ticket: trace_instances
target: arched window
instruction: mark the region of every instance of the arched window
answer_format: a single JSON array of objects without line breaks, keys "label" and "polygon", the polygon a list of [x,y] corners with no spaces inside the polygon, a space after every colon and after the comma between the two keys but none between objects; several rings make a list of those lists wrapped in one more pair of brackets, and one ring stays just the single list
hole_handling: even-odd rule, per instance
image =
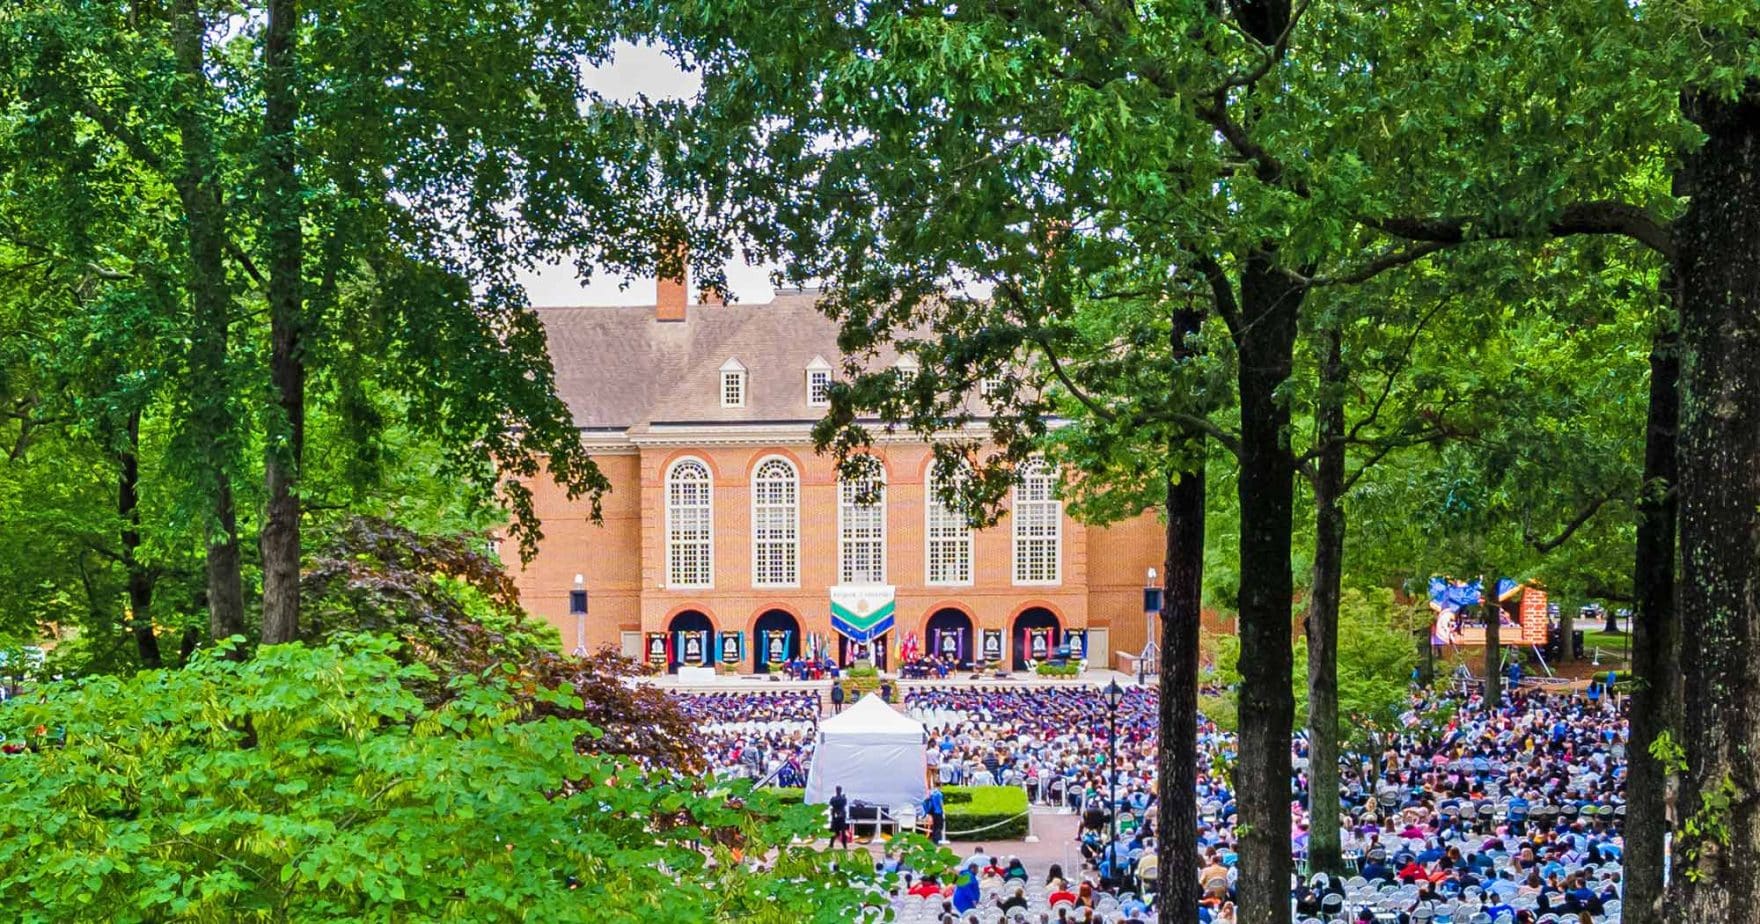
[{"label": "arched window", "polygon": [[752,501],[753,545],[753,586],[798,586],[798,477],[795,467],[785,459],[772,457],[762,462],[754,473]]},{"label": "arched window", "polygon": [[926,501],[926,583],[933,585],[968,585],[973,583],[973,532],[964,513],[942,500],[949,488],[964,480],[966,474],[962,472],[953,478],[954,485],[931,474]]},{"label": "arched window", "polygon": [[841,480],[839,484],[839,578],[841,584],[885,584],[885,488],[884,479],[877,466],[873,477]]},{"label": "arched window", "polygon": [[1015,584],[1057,584],[1061,581],[1060,556],[1062,505],[1056,494],[1057,475],[1054,468],[1042,460],[1035,459],[1023,465],[1014,489],[1013,519],[1013,567]]},{"label": "arched window", "polygon": [[712,482],[708,467],[700,460],[687,458],[674,463],[668,471],[665,485],[667,565],[667,584],[672,587],[710,587],[713,579],[713,551]]}]

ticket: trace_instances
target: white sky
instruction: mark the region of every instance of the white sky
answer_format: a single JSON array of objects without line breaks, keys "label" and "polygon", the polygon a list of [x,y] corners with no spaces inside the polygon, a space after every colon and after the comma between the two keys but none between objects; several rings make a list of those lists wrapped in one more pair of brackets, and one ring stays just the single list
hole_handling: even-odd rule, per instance
[{"label": "white sky", "polygon": [[[587,87],[619,101],[645,95],[651,98],[680,98],[696,93],[701,81],[678,68],[664,53],[650,46],[619,44],[611,62],[587,74]],[[652,277],[625,279],[597,270],[589,284],[582,286],[572,264],[564,264],[521,276],[533,306],[584,305],[637,305],[654,304],[655,283]],[[733,297],[743,303],[763,303],[771,300],[770,269],[737,263],[726,268]]]}]

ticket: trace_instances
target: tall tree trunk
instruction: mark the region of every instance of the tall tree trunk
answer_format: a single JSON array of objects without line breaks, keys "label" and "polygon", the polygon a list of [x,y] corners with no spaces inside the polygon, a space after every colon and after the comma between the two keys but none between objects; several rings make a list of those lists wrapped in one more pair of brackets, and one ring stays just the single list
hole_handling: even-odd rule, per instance
[{"label": "tall tree trunk", "polygon": [[1560,639],[1558,651],[1558,658],[1561,663],[1575,660],[1579,653],[1575,651],[1574,636],[1574,612],[1568,607],[1561,607],[1559,628],[1560,634]]},{"label": "tall tree trunk", "polygon": [[1305,291],[1276,265],[1276,254],[1268,249],[1249,253],[1241,273],[1239,330],[1235,330],[1241,422],[1239,494],[1240,514],[1240,719],[1240,750],[1236,773],[1240,809],[1239,886],[1241,924],[1281,924],[1290,920],[1291,832],[1291,742],[1294,717],[1292,638],[1292,554],[1294,461],[1287,444],[1290,410],[1278,392],[1290,378],[1299,309]]},{"label": "tall tree trunk", "polygon": [[1675,732],[1680,702],[1679,623],[1675,606],[1677,441],[1679,418],[1679,377],[1678,338],[1672,322],[1653,341],[1644,469],[1644,487],[1639,499],[1634,587],[1635,613],[1630,627],[1634,683],[1629,705],[1627,808],[1624,857],[1626,889],[1624,919],[1628,924],[1663,924],[1662,903],[1664,891],[1663,864],[1667,828],[1666,797],[1668,769],[1649,750],[1663,732]]},{"label": "tall tree trunk", "polygon": [[1420,685],[1427,687],[1435,681],[1435,647],[1432,643],[1432,625],[1427,623],[1421,625],[1413,637],[1418,647],[1418,677]]},{"label": "tall tree trunk", "polygon": [[1337,674],[1337,638],[1346,524],[1342,503],[1346,465],[1344,393],[1346,370],[1342,357],[1342,336],[1337,329],[1324,331],[1326,354],[1322,357],[1316,410],[1316,438],[1319,449],[1318,467],[1314,483],[1315,543],[1311,591],[1305,627],[1308,647],[1308,731],[1310,743],[1308,775],[1311,825],[1309,835],[1310,868],[1331,874],[1343,872],[1340,838],[1339,728]]},{"label": "tall tree trunk", "polygon": [[129,629],[135,641],[139,660],[143,667],[154,669],[162,668],[162,658],[152,620],[152,603],[155,581],[153,570],[143,565],[139,558],[141,542],[139,503],[139,431],[141,415],[138,410],[130,414],[125,429],[126,444],[118,457],[118,488],[117,509],[121,524],[121,555],[126,574],[127,595],[129,602]]},{"label": "tall tree trunk", "polygon": [[[1200,437],[1193,445],[1172,447],[1173,451],[1193,452],[1197,462],[1168,481],[1165,503],[1167,521],[1164,600],[1161,615],[1158,726],[1160,739],[1157,798],[1159,803],[1157,905],[1160,924],[1184,924],[1202,897],[1195,873],[1200,864],[1194,836],[1199,821],[1195,785],[1198,770],[1197,715],[1206,500],[1204,446]],[[1185,343],[1202,323],[1202,313],[1182,310],[1173,324],[1173,354],[1178,362],[1192,355]]]},{"label": "tall tree trunk", "polygon": [[301,300],[302,248],[301,212],[295,129],[298,107],[295,86],[295,42],[298,14],[296,0],[269,0],[265,41],[265,99],[263,189],[269,260],[268,296],[271,328],[270,370],[279,413],[269,435],[265,464],[266,515],[260,539],[263,568],[263,644],[292,642],[298,635],[300,562],[300,503],[296,488],[303,455],[305,376]]},{"label": "tall tree trunk", "polygon": [[1201,865],[1194,836],[1198,823],[1195,783],[1198,771],[1197,704],[1205,519],[1205,477],[1201,456],[1199,464],[1169,482],[1165,504],[1168,523],[1165,568],[1165,598],[1161,620],[1161,669],[1159,677],[1159,724],[1161,740],[1158,792],[1161,819],[1158,828],[1158,920],[1164,924],[1188,921],[1202,894],[1194,871]]},{"label": "tall tree trunk", "polygon": [[1687,161],[1693,196],[1675,231],[1681,292],[1681,425],[1679,439],[1682,663],[1687,674],[1683,728],[1688,766],[1679,800],[1683,819],[1675,853],[1671,921],[1760,921],[1760,651],[1760,307],[1760,81],[1749,81],[1738,98],[1690,91],[1684,98],[1686,112],[1708,139]]},{"label": "tall tree trunk", "polygon": [[1487,712],[1495,712],[1500,704],[1502,692],[1501,653],[1501,632],[1502,606],[1499,600],[1495,572],[1491,572],[1481,579],[1482,593],[1482,611],[1485,621],[1485,708]]},{"label": "tall tree trunk", "polygon": [[206,26],[195,0],[177,0],[173,8],[173,46],[184,84],[184,97],[177,109],[177,130],[181,145],[181,162],[175,185],[188,223],[193,319],[189,369],[195,436],[203,442],[204,466],[213,505],[208,526],[206,570],[211,634],[216,640],[243,633],[245,627],[239,538],[229,471],[232,422],[228,403],[227,353],[231,295],[226,281],[224,216],[220,196],[214,186],[217,171],[212,140],[205,118],[210,86],[204,67]]}]

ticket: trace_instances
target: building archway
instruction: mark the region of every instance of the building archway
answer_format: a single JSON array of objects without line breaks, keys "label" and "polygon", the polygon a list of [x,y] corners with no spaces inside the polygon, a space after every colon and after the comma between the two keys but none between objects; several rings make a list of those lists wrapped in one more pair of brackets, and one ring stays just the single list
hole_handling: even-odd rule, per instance
[{"label": "building archway", "polygon": [[686,609],[675,614],[669,621],[667,627],[668,639],[671,645],[671,654],[668,665],[668,673],[676,673],[680,665],[707,666],[715,664],[715,627],[711,619],[700,610]]},{"label": "building archway", "polygon": [[885,671],[889,669],[889,632],[865,643],[852,641],[840,633],[837,637],[838,663],[846,667],[858,660],[869,660],[878,670]]},{"label": "building archway", "polygon": [[1054,656],[1060,641],[1061,626],[1057,616],[1045,607],[1031,607],[1021,612],[1015,619],[1012,631],[1013,641],[1013,670],[1025,670],[1027,660],[1043,662]]},{"label": "building archway", "polygon": [[923,652],[927,655],[948,659],[957,664],[963,665],[973,660],[975,649],[975,635],[972,621],[966,613],[956,608],[944,607],[934,612],[927,620],[925,626]]},{"label": "building archway", "polygon": [[799,655],[801,649],[801,627],[798,619],[786,610],[772,608],[763,612],[754,622],[751,632],[751,649],[755,672],[764,673]]}]

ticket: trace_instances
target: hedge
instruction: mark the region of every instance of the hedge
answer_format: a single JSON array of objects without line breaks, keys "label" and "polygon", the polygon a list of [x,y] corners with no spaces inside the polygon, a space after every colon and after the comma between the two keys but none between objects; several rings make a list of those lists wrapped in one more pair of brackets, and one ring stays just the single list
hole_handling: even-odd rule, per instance
[{"label": "hedge", "polygon": [[1047,662],[1037,665],[1036,670],[1038,675],[1048,677],[1064,677],[1069,678],[1078,677],[1081,672],[1079,661],[1060,664],[1054,664]]},{"label": "hedge", "polygon": [[[1025,790],[1014,786],[950,786],[942,788],[948,832],[957,835],[963,832],[978,832],[962,838],[974,841],[993,840],[997,841],[1018,840],[1025,837],[1028,831],[1028,802]],[[772,791],[782,804],[800,804],[805,796],[801,788],[779,788]]]},{"label": "hedge", "polygon": [[943,787],[943,793],[947,816],[946,827],[950,838],[975,841],[1002,841],[1023,839],[1028,833],[1028,799],[1024,789],[1017,786],[980,786],[976,787]]}]

